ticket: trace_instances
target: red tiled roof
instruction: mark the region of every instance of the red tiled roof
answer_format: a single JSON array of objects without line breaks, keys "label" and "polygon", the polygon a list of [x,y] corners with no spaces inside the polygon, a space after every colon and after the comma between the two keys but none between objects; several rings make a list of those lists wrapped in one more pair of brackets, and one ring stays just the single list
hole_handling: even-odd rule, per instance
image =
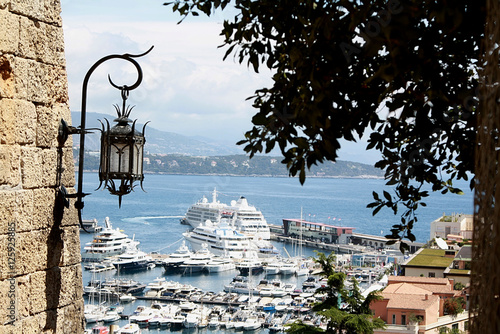
[{"label": "red tiled roof", "polygon": [[439,296],[433,295],[408,294],[396,293],[390,293],[382,292],[383,298],[388,300],[387,308],[407,309],[412,310],[426,310],[436,304],[439,304]]},{"label": "red tiled roof", "polygon": [[425,289],[425,287],[418,287],[413,284],[405,283],[397,283],[395,284],[389,284],[383,291],[384,293],[399,294],[421,295],[431,295],[433,291]]}]

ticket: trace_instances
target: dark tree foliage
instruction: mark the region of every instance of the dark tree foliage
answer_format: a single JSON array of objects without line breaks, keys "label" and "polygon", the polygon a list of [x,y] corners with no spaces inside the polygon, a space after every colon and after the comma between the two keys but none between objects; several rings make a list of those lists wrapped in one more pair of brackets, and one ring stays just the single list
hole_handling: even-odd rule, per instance
[{"label": "dark tree foliage", "polygon": [[256,71],[263,65],[273,71],[273,87],[258,89],[250,99],[257,111],[252,120],[254,126],[240,143],[251,156],[257,153],[271,151],[276,145],[280,148],[290,175],[299,175],[300,182],[305,182],[306,172],[311,166],[328,160],[335,161],[340,147],[339,139],[355,141],[364,135],[369,135],[368,149],[377,149],[383,157],[375,166],[385,171],[385,178],[393,193],[374,194],[374,202],[368,205],[376,213],[385,206],[397,213],[402,206],[401,222],[393,226],[389,238],[416,240],[411,231],[417,219],[415,212],[428,193],[424,186],[434,191],[462,193],[452,185],[455,180],[468,179],[468,173],[474,174],[474,155],[476,108],[479,99],[478,92],[477,67],[485,23],[484,0],[475,1],[459,0],[453,1],[341,0],[337,1],[323,0],[177,0],[169,5],[183,16],[203,14],[211,15],[214,10],[234,6],[238,14],[231,20],[225,20],[221,34],[225,37],[226,57],[232,55],[241,63],[246,63]]}]

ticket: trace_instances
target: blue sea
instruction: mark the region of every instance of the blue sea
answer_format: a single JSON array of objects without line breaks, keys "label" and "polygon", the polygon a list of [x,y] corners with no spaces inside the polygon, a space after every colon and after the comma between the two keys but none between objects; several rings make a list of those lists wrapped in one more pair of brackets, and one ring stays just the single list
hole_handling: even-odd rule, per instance
[{"label": "blue sea", "polygon": [[[95,190],[99,184],[96,173],[84,173],[84,192],[92,193],[84,199],[85,204],[83,214],[84,219],[97,219],[102,225],[105,217],[109,218],[115,228],[119,227],[127,234],[140,242],[140,249],[147,252],[172,253],[179,247],[187,227],[179,222],[189,207],[204,196],[211,200],[211,194],[215,187],[219,193],[218,200],[228,204],[244,195],[250,204],[261,210],[269,224],[281,225],[284,218],[300,218],[301,212],[304,219],[311,221],[355,228],[355,232],[376,235],[387,235],[392,225],[399,223],[399,217],[388,210],[383,210],[373,217],[371,209],[366,208],[367,204],[373,201],[372,191],[389,190],[381,179],[308,178],[303,186],[297,178],[173,175],[146,175],[143,185],[145,193],[138,186],[135,192],[123,197],[121,209],[118,205],[118,198],[109,194],[106,190]],[[430,223],[443,214],[460,213],[473,214],[473,196],[466,182],[455,184],[466,193],[461,195],[434,193],[425,201],[428,206],[418,209],[418,221],[413,230],[418,242],[426,242],[429,238]],[[190,276],[170,275],[167,279],[192,284],[206,291],[221,291],[224,284],[228,283],[238,272],[228,272],[223,274]],[[140,281],[146,284],[163,275],[163,268],[155,268],[149,271],[125,276]],[[148,304],[144,301],[137,301],[133,304],[128,306],[125,313],[130,313],[140,304]],[[85,243],[92,240],[92,235],[81,233],[82,248]],[[118,276],[115,271],[99,274],[99,279]],[[89,272],[83,271],[83,283],[87,284],[91,277]],[[313,250],[305,248],[304,255],[314,255]],[[275,244],[281,251],[286,246],[282,244]],[[290,255],[294,251],[287,245]],[[208,328],[202,332],[212,333]]]}]

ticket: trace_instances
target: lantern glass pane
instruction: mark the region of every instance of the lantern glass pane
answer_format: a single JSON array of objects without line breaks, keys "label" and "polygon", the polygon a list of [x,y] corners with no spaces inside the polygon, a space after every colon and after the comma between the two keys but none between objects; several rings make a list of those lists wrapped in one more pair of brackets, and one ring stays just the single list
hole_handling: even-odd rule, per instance
[{"label": "lantern glass pane", "polygon": [[110,173],[129,173],[130,146],[129,145],[121,143],[118,144],[113,144],[111,147],[110,161],[109,170]]},{"label": "lantern glass pane", "polygon": [[134,150],[134,157],[132,174],[142,174],[143,151],[143,146],[140,144],[135,143],[137,144],[134,144],[135,149]]}]

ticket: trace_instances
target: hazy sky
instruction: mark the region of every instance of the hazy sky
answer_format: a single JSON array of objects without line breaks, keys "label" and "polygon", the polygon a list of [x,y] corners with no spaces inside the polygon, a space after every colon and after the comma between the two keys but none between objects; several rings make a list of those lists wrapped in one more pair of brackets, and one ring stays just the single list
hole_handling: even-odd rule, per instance
[{"label": "hazy sky", "polygon": [[[244,64],[239,64],[231,56],[222,62],[225,49],[217,47],[224,41],[219,35],[225,15],[231,19],[234,13],[215,13],[211,19],[204,16],[190,17],[178,24],[180,17],[172,12],[171,8],[163,5],[164,1],[142,0],[108,0],[104,1],[90,0],[81,1],[62,0],[62,11],[71,111],[81,110],[81,92],[83,78],[90,67],[99,59],[110,54],[140,54],[155,45],[150,54],[137,59],[143,69],[144,79],[140,87],[130,93],[129,103],[136,106],[130,117],[140,122],[151,121],[150,126],[160,130],[173,132],[189,136],[202,136],[232,143],[242,139],[245,132],[251,129],[251,118],[256,111],[246,99],[257,89],[271,86],[270,72],[263,69],[258,75]],[[86,111],[115,114],[113,105],[121,101],[119,91],[109,85],[107,78],[108,73],[117,85],[132,84],[136,78],[135,68],[125,61],[113,60],[101,65],[90,77]],[[341,151],[340,159],[364,162],[375,162],[375,154],[364,152],[365,144],[349,145]]]}]

